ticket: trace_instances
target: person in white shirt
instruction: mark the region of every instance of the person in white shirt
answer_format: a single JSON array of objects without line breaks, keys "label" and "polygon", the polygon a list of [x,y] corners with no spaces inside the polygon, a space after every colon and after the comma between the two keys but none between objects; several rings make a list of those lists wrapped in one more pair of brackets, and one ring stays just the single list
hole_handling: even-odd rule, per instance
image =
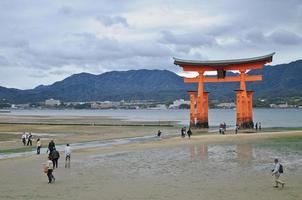
[{"label": "person in white shirt", "polygon": [[70,168],[70,164],[71,154],[71,148],[69,144],[67,144],[65,148],[65,168]]},{"label": "person in white shirt", "polygon": [[279,159],[275,159],[274,161],[274,165],[272,171],[272,176],[276,177],[275,178],[275,186],[273,187],[278,188],[278,185],[281,184],[282,188],[284,187],[285,183],[285,182],[280,180],[280,177],[281,173],[284,173],[283,172],[283,168],[282,171],[280,174],[281,169],[280,171],[280,169],[281,165],[278,160]]},{"label": "person in white shirt", "polygon": [[37,139],[36,147],[37,145],[37,149],[35,150],[37,150],[37,154],[40,154],[40,150],[42,146],[42,144],[40,138]]},{"label": "person in white shirt", "polygon": [[26,145],[26,135],[24,131],[21,138],[24,146]]}]

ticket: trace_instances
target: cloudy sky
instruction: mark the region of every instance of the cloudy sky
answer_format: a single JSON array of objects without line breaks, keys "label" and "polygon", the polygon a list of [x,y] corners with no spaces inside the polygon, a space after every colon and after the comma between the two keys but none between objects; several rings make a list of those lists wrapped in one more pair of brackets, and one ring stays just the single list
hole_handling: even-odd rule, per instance
[{"label": "cloudy sky", "polygon": [[50,84],[75,73],[86,72],[97,74],[112,70],[147,69],[167,69],[178,73],[182,72],[178,66],[173,65],[172,56],[188,59],[200,59],[204,60],[252,57],[276,52],[273,64],[284,63],[302,58],[302,0],[189,0],[183,1],[171,0],[51,0],[0,0],[0,86],[26,89],[42,84]]}]

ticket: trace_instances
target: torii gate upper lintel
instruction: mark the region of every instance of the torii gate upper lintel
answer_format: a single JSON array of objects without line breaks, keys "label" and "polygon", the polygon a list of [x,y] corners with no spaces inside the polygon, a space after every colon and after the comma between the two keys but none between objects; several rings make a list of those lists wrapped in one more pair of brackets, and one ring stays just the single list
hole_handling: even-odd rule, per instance
[{"label": "torii gate upper lintel", "polygon": [[[204,83],[225,82],[240,82],[240,86],[239,90],[236,90],[236,123],[243,128],[253,128],[252,97],[253,91],[247,91],[246,86],[247,81],[262,81],[262,75],[248,75],[246,72],[253,69],[262,69],[264,64],[271,62],[275,52],[267,55],[257,57],[240,59],[208,61],[188,60],[174,58],[174,64],[182,67],[184,71],[198,72],[198,76],[191,78],[184,78],[184,83],[198,83],[198,91],[188,91],[190,98],[190,126],[195,126],[201,128],[208,128],[208,92],[204,92]],[[226,71],[236,70],[240,72],[238,76],[226,77]],[[205,72],[209,71],[217,71],[217,77],[211,77],[205,76]]]}]

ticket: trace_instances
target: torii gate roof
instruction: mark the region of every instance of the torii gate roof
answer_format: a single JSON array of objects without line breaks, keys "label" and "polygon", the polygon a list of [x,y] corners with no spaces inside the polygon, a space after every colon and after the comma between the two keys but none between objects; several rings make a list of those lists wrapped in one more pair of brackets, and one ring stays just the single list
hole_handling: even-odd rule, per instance
[{"label": "torii gate roof", "polygon": [[206,61],[196,60],[186,60],[173,57],[175,65],[184,66],[204,67],[203,66],[207,67],[211,66],[212,67],[219,67],[236,65],[240,65],[258,63],[268,63],[272,61],[272,58],[275,53],[275,52],[272,53],[267,55],[249,58],[240,59],[220,60],[210,60]]}]

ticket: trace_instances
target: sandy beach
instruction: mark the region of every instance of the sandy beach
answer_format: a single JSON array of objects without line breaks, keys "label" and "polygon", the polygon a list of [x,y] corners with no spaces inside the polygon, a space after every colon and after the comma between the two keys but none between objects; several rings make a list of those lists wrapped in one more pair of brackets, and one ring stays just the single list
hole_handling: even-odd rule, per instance
[{"label": "sandy beach", "polygon": [[[296,138],[301,142],[302,132],[298,131],[291,132],[227,135],[201,135],[183,139],[179,137],[148,142],[87,149],[73,152],[72,157],[72,165],[70,169],[65,169],[63,165],[63,159],[59,159],[59,168],[55,170],[56,182],[52,184],[47,184],[47,177],[42,171],[42,165],[46,160],[46,154],[31,156],[23,158],[0,160],[1,180],[0,199],[116,199],[283,199],[301,199],[302,161],[301,148],[292,148],[292,140]],[[287,183],[285,189],[276,189],[272,187],[272,178],[270,171],[274,157],[280,158],[285,167],[285,178]]]}]

